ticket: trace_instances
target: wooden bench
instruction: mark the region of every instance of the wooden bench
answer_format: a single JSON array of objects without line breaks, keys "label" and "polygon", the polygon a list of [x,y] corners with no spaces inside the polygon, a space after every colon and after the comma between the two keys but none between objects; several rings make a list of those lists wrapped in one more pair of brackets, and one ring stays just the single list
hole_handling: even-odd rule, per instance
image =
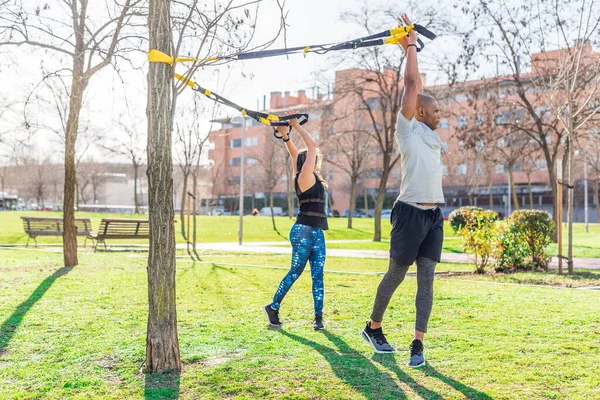
[{"label": "wooden bench", "polygon": [[[61,217],[32,217],[22,216],[24,229],[28,236],[26,247],[28,247],[28,243],[30,239],[34,240],[37,248],[36,236],[62,236],[64,231],[63,218]],[[75,224],[77,231],[77,236],[85,236],[84,247],[86,246],[87,240],[88,238],[92,238],[91,223],[90,218],[75,218]]]},{"label": "wooden bench", "polygon": [[149,223],[148,219],[102,219],[97,233],[93,233],[91,237],[96,240],[94,250],[96,250],[99,243],[103,243],[106,251],[106,239],[149,239]]}]

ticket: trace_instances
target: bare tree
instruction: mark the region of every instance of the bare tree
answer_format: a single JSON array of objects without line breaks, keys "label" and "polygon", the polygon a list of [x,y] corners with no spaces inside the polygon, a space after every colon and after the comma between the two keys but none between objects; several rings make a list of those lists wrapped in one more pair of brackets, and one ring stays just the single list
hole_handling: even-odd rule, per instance
[{"label": "bare tree", "polygon": [[136,127],[141,124],[136,122],[130,123],[120,120],[119,123],[119,135],[108,134],[98,138],[96,141],[103,150],[112,155],[126,157],[131,164],[133,169],[134,193],[134,210],[135,214],[140,214],[140,200],[138,196],[138,186],[140,178],[139,174],[139,170],[143,163],[145,152],[145,134]]},{"label": "bare tree", "polygon": [[352,229],[353,216],[356,206],[356,199],[357,185],[360,178],[366,173],[370,160],[374,154],[373,149],[373,142],[371,137],[365,129],[364,122],[364,115],[359,111],[352,115],[334,122],[334,134],[327,140],[327,150],[331,152],[332,156],[324,158],[326,162],[334,166],[342,171],[346,174],[350,184],[349,186],[350,200],[348,223],[347,228]]},{"label": "bare tree", "polygon": [[287,153],[282,145],[278,140],[272,139],[267,139],[259,154],[252,155],[258,160],[258,166],[260,166],[260,175],[262,178],[262,182],[265,193],[269,193],[269,206],[271,210],[272,224],[275,231],[277,230],[273,209],[274,205],[274,191],[276,187],[281,181],[286,172],[285,173],[286,153]]},{"label": "bare tree", "polygon": [[75,149],[79,127],[79,118],[85,91],[92,76],[113,62],[130,38],[122,32],[125,25],[133,26],[137,7],[142,0],[126,0],[121,4],[107,2],[105,10],[90,8],[88,0],[65,0],[60,5],[61,10],[55,12],[48,5],[40,6],[18,0],[3,3],[0,12],[0,23],[3,28],[0,32],[0,46],[25,46],[51,53],[58,57],[66,57],[73,65],[68,69],[71,80],[69,95],[69,112],[65,128],[64,230],[63,239],[64,266],[74,266],[78,265],[76,228],[74,222],[75,190],[76,182]]},{"label": "bare tree", "polygon": [[[179,352],[177,332],[175,274],[175,237],[173,201],[172,135],[178,97],[188,86],[187,82],[175,81],[173,76],[177,66],[177,56],[186,51],[194,55],[198,60],[182,75],[189,79],[200,67],[229,61],[214,60],[220,54],[235,53],[248,49],[252,43],[258,14],[258,1],[236,2],[232,0],[214,0],[205,4],[195,0],[189,2],[162,0],[150,0],[148,23],[150,49],[159,51],[173,58],[173,63],[154,62],[149,64],[147,113],[148,129],[148,144],[147,148],[148,164],[150,239],[148,266],[148,283],[149,311],[144,372],[180,371],[182,367]],[[279,3],[281,14],[280,28],[275,37],[285,26],[283,6]],[[258,47],[271,44],[272,40]],[[249,7],[255,7],[254,14]]]},{"label": "bare tree", "polygon": [[[401,158],[395,140],[396,119],[400,109],[403,90],[403,78],[405,54],[398,45],[396,48],[371,47],[354,53],[348,58],[348,62],[360,69],[352,70],[344,77],[338,76],[339,85],[335,89],[335,95],[345,104],[344,108],[350,113],[356,110],[361,110],[365,116],[363,123],[370,126],[366,131],[368,136],[379,146],[381,154],[381,174],[374,216],[374,241],[381,241],[381,212],[388,182],[391,171]],[[400,24],[401,11],[390,8],[376,8],[365,3],[358,12],[348,12],[343,14],[342,19],[359,26],[370,34],[387,22],[390,26]],[[412,19],[440,34],[452,29],[448,16],[434,7],[423,9],[414,3],[407,6],[413,10]]]},{"label": "bare tree", "polygon": [[[562,157],[563,146],[566,140],[573,140],[574,136],[597,111],[597,107],[587,107],[597,87],[599,74],[590,72],[586,65],[598,69],[597,57],[590,60],[588,41],[596,38],[600,12],[597,1],[577,0],[568,4],[560,0],[543,0],[517,3],[506,0],[479,0],[463,7],[463,11],[474,24],[472,34],[466,36],[463,44],[464,54],[461,67],[469,70],[485,63],[496,62],[509,71],[503,91],[503,96],[515,96],[519,105],[525,112],[525,123],[512,125],[534,140],[544,155],[548,169],[553,196],[553,214],[557,225],[557,182],[555,170],[557,161]],[[569,154],[574,147],[570,146]]]},{"label": "bare tree", "polygon": [[595,177],[594,181],[593,196],[599,224],[600,222],[600,130],[596,129],[590,129],[587,137],[579,137],[580,143],[578,147],[583,155],[585,163],[593,170]]}]

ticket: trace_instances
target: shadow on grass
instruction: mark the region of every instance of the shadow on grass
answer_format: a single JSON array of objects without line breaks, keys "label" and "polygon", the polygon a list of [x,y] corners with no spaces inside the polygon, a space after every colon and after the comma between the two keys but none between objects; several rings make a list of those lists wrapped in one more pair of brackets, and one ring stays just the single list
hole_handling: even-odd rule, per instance
[{"label": "shadow on grass", "polygon": [[[427,363],[426,365],[418,369],[418,371],[422,372],[424,375],[438,379],[447,385],[460,392],[468,399],[493,399],[493,398],[484,393],[470,387],[440,373]],[[434,392],[429,391],[427,388],[425,393],[422,387],[414,387],[415,381],[400,368],[395,357],[389,355],[375,354],[372,359],[379,363],[396,374],[400,380],[406,382],[416,390],[418,394],[428,399],[443,399],[443,397]]]},{"label": "shadow on grass", "polygon": [[145,376],[144,399],[160,400],[173,400],[179,398],[180,386],[180,372],[169,372],[161,374],[146,374]]},{"label": "shadow on grass", "polygon": [[74,267],[62,267],[42,281],[29,297],[16,308],[12,315],[8,317],[0,327],[0,356],[3,354],[18,327],[22,322],[23,318],[52,285],[56,279],[69,273]]},{"label": "shadow on grass", "polygon": [[[408,398],[404,391],[397,384],[389,373],[381,371],[373,362],[351,347],[343,340],[325,330],[321,331],[330,342],[335,345],[335,349],[296,335],[284,330],[280,330],[280,333],[302,344],[313,348],[321,354],[331,366],[333,372],[355,390],[367,399],[404,399]],[[433,399],[443,399],[440,395],[420,385],[412,378],[404,373],[396,366],[396,373],[401,380],[411,386],[423,397]]]}]

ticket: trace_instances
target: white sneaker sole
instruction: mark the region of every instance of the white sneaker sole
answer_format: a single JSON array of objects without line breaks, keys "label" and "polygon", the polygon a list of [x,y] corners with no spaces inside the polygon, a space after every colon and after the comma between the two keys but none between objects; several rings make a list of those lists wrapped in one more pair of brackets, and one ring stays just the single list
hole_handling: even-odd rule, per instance
[{"label": "white sneaker sole", "polygon": [[364,331],[361,331],[361,335],[365,341],[367,341],[372,347],[375,352],[379,354],[390,354],[395,353],[395,349],[394,349],[391,351],[382,351],[377,349],[375,345],[371,340],[369,336]]},{"label": "white sneaker sole", "polygon": [[406,364],[411,368],[419,368],[427,364],[427,363],[425,360],[423,363],[413,366],[414,365],[410,365],[410,362]]},{"label": "white sneaker sole", "polygon": [[263,307],[263,311],[264,313],[267,317],[268,322],[269,326],[274,327],[281,327],[281,324],[277,325],[278,324],[272,324],[270,321],[270,319],[265,307]]}]

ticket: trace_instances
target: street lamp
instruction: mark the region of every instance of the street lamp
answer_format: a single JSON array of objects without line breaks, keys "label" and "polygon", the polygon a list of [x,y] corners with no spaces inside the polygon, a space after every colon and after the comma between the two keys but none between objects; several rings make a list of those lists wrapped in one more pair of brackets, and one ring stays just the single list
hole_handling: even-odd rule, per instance
[{"label": "street lamp", "polygon": [[244,158],[245,138],[244,138],[246,122],[246,116],[236,116],[229,121],[235,125],[241,125],[241,145],[240,174],[239,215],[239,227],[238,231],[239,245],[242,245],[243,233],[243,219],[244,197]]}]

